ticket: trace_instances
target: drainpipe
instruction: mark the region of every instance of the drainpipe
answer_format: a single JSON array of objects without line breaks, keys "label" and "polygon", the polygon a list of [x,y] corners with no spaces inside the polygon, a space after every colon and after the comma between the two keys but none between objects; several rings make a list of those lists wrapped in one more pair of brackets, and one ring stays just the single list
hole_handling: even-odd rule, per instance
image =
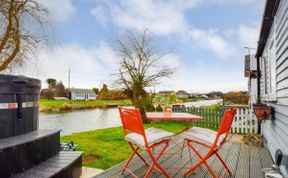
[{"label": "drainpipe", "polygon": [[260,100],[261,96],[260,83],[261,72],[260,69],[260,58],[261,57],[257,56],[257,104],[260,104],[261,102],[261,98]]},{"label": "drainpipe", "polygon": [[[261,57],[257,56],[257,104],[260,104],[261,102],[261,98],[260,100],[261,96],[260,83],[261,72],[260,69],[260,58]],[[258,134],[261,134],[261,120],[258,119]]]}]

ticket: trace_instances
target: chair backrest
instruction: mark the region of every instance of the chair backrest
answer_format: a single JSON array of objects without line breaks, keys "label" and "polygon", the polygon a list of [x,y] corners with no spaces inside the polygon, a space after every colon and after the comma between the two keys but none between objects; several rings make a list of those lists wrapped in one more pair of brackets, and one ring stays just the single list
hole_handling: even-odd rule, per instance
[{"label": "chair backrest", "polygon": [[237,110],[236,108],[232,108],[224,111],[224,115],[223,115],[221,123],[217,133],[217,136],[214,145],[218,144],[217,143],[221,136],[222,138],[220,145],[224,144],[226,141],[228,135],[230,131],[234,118],[236,114]]},{"label": "chair backrest", "polygon": [[130,131],[136,133],[137,133],[145,137],[144,127],[140,112],[140,110],[138,109],[131,109],[119,107],[118,109],[120,114],[121,119],[125,134],[125,136],[128,132],[126,131]]}]

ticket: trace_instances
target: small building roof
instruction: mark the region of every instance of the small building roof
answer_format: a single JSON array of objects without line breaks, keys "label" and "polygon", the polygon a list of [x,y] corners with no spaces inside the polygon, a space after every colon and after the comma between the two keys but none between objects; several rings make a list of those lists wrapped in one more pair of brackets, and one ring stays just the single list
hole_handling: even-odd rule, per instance
[{"label": "small building roof", "polygon": [[184,90],[180,90],[176,92],[176,95],[189,95],[189,93]]},{"label": "small building roof", "polygon": [[84,93],[91,93],[95,94],[95,93],[92,89],[88,89],[76,88],[72,88],[71,87],[70,92]]},{"label": "small building roof", "polygon": [[166,94],[169,93],[174,93],[174,91],[170,90],[172,91],[166,90],[168,91],[159,91],[158,93]]}]

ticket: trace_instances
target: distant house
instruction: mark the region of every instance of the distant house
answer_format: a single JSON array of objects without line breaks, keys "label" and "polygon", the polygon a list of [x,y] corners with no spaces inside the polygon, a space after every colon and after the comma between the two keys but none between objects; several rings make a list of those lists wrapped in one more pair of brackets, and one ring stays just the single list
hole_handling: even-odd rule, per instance
[{"label": "distant house", "polygon": [[159,91],[158,94],[162,96],[167,97],[167,96],[172,94],[176,92],[172,91]]},{"label": "distant house", "polygon": [[177,98],[182,99],[188,99],[190,95],[189,94],[189,93],[184,90],[180,90],[176,92],[176,94]]},{"label": "distant house", "polygon": [[70,91],[70,99],[73,100],[96,100],[96,96],[95,92],[91,89],[85,89],[71,88]]},{"label": "distant house", "polygon": [[202,94],[203,95],[199,95],[198,98],[202,99],[206,99],[210,98],[206,95]]}]

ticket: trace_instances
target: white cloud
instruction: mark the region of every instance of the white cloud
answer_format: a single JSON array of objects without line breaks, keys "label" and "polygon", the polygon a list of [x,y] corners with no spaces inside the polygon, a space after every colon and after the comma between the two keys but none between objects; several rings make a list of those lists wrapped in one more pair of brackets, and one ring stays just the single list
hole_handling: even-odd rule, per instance
[{"label": "white cloud", "polygon": [[[186,29],[186,21],[184,16],[184,12],[188,9],[193,8],[200,0],[186,0],[176,1],[170,0],[166,1],[140,0],[123,0],[118,3],[111,3],[105,2],[110,11],[113,23],[119,27],[123,29],[133,29],[138,31],[142,31],[147,27],[155,33],[159,35],[167,35],[173,33],[178,33],[178,32]],[[100,4],[91,10],[92,15],[102,22],[107,19],[107,14],[103,12],[103,4]]]},{"label": "white cloud", "polygon": [[[201,3],[203,3],[212,0],[182,0],[181,2],[172,0],[167,0],[165,1],[161,0],[157,1],[149,0],[141,1],[143,0],[123,0],[118,3],[104,2],[106,3],[99,4],[93,9],[91,10],[91,14],[95,16],[102,24],[108,19],[111,19],[112,23],[121,29],[130,30],[135,30],[142,33],[145,28],[148,28],[150,32],[157,35],[164,36],[175,34],[194,46],[196,46],[214,53],[219,57],[230,57],[234,50],[232,45],[214,29],[206,30],[194,28],[187,20],[185,16],[186,11],[193,8]],[[104,4],[105,4],[106,11],[104,13]]]},{"label": "white cloud", "polygon": [[242,46],[246,46],[250,47],[255,48],[257,47],[257,43],[259,35],[260,28],[259,25],[249,25],[243,24],[239,26],[238,32],[238,36],[240,43],[241,41]]},{"label": "white cloud", "polygon": [[97,5],[95,8],[91,9],[90,13],[104,26],[106,26],[106,23],[108,19],[107,14],[108,9],[104,8],[106,7],[104,6],[100,4],[101,5]]},{"label": "white cloud", "polygon": [[[96,47],[84,48],[75,43],[63,44],[55,46],[52,49],[45,46],[40,48],[37,58],[38,62],[37,71],[32,70],[31,71],[32,67],[27,65],[27,69],[20,72],[21,74],[25,73],[28,77],[29,76],[41,79],[44,87],[46,87],[45,79],[49,78],[54,78],[58,81],[62,81],[66,87],[68,83],[68,69],[71,68],[71,87],[81,88],[85,88],[100,87],[104,83],[110,84],[111,80],[110,75],[115,72],[118,64],[119,58],[116,51],[107,44],[107,43],[103,41]],[[179,56],[171,53],[162,58],[159,65],[165,65],[171,67],[180,66],[180,61]]]},{"label": "white cloud", "polygon": [[159,35],[168,35],[172,33],[181,33],[186,31],[191,28],[185,17],[185,12],[196,7],[204,4],[215,3],[249,4],[259,2],[260,0],[176,0],[144,0],[122,0],[120,1],[100,1],[95,7],[90,10],[91,14],[99,21],[103,24],[105,24],[109,18],[114,24],[123,29],[131,29],[136,30],[142,32],[144,28],[149,28],[155,33]]},{"label": "white cloud", "polygon": [[76,10],[74,6],[73,5],[71,0],[38,0],[41,4],[49,10],[52,16],[53,20],[58,21],[64,21],[69,20],[70,17],[74,14]]},{"label": "white cloud", "polygon": [[98,48],[93,49],[93,55],[95,55],[95,59],[99,61],[101,61],[101,63],[109,66],[116,66],[114,65],[118,63],[118,60],[119,58],[113,48],[110,47],[107,43],[102,41],[100,44]]},{"label": "white cloud", "polygon": [[[65,86],[67,86],[68,80],[68,69],[71,68],[71,87],[84,88],[101,87],[102,83],[110,83],[110,75],[114,72],[119,59],[116,52],[105,42],[101,42],[98,47],[88,48],[84,48],[75,43],[64,44],[55,46],[51,49],[46,47],[41,47],[38,57],[38,70],[33,72],[31,66],[27,66],[28,69],[25,75],[41,79],[43,87],[47,86],[45,82],[46,78],[53,78],[63,82]],[[171,67],[178,67],[176,73],[170,78],[162,80],[161,85],[157,85],[155,90],[164,90],[171,89],[175,90],[184,89],[188,91],[199,92],[208,92],[213,90],[228,91],[233,90],[246,89],[246,79],[242,75],[242,70],[230,72],[219,72],[219,68],[212,66],[208,66],[204,63],[200,66],[186,65],[181,61],[181,57],[173,53],[170,53],[161,59],[159,65],[165,65]],[[233,62],[229,65],[235,65]],[[236,78],[235,76],[240,76]]]},{"label": "white cloud", "polygon": [[[219,69],[213,67],[206,66],[206,71],[204,66],[200,68],[196,66],[186,66],[182,64],[177,71],[177,73],[170,78],[165,80],[161,84],[156,86],[156,91],[163,90],[179,90],[183,89],[192,92],[203,92],[218,91],[222,91],[226,92],[228,91],[247,90],[246,79],[241,75],[243,70],[232,72],[227,75],[227,73],[219,72]],[[236,78],[235,76],[240,76]]]},{"label": "white cloud", "polygon": [[[68,69],[71,68],[71,86],[81,88],[89,88],[97,86],[98,88],[102,83],[108,82],[109,76],[113,71],[113,68],[115,68],[117,63],[117,58],[116,54],[111,47],[102,41],[98,47],[88,48],[84,48],[75,43],[63,44],[55,46],[52,49],[45,46],[40,49],[37,58],[38,63],[37,65],[38,71],[30,70],[33,68],[27,65],[27,69],[25,71],[25,75],[38,78],[42,80],[42,85],[46,88],[45,80],[48,78],[54,78],[58,81],[62,81],[66,87],[67,86],[68,80]],[[23,71],[20,72],[23,74]]]},{"label": "white cloud", "polygon": [[238,4],[242,4],[246,5],[247,4],[262,3],[264,1],[260,0],[202,0],[204,1],[216,3],[227,3]]},{"label": "white cloud", "polygon": [[170,54],[165,55],[160,59],[159,63],[169,67],[176,67],[180,66],[180,56],[177,55],[172,53],[168,53]]},{"label": "white cloud", "polygon": [[233,45],[229,44],[224,38],[219,35],[213,30],[209,30],[205,31],[197,29],[193,29],[188,32],[189,37],[192,39],[192,43],[196,43],[199,46],[205,49],[210,50],[211,50],[216,54],[221,57],[230,57],[235,51]]}]

